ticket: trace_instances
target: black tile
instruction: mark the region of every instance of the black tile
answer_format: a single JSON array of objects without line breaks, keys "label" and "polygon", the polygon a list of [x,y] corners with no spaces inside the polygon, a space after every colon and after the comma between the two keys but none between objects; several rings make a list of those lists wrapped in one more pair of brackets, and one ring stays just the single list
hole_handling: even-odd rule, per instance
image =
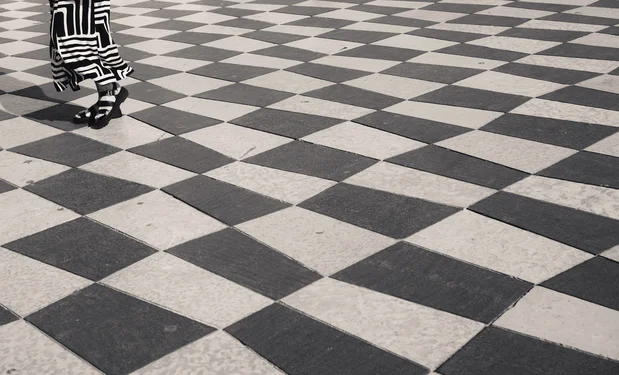
[{"label": "black tile", "polygon": [[17,117],[17,116],[7,112],[0,110],[0,121],[2,121],[10,119]]},{"label": "black tile", "polygon": [[538,173],[539,175],[600,186],[604,186],[619,189],[619,158],[606,155],[581,151]]},{"label": "black tile", "polygon": [[619,311],[619,276],[619,263],[602,257],[595,257],[570,269],[548,280],[541,284],[542,286],[600,305]]},{"label": "black tile", "polygon": [[619,49],[614,48],[577,44],[565,43],[543,51],[538,54],[543,55],[558,56],[591,59],[607,60],[615,61],[619,53]]},{"label": "black tile", "polygon": [[228,37],[228,35],[214,34],[196,32],[188,31],[184,31],[186,32],[177,33],[161,38],[162,40],[166,40],[184,43],[196,45],[207,43]]},{"label": "black tile", "polygon": [[502,189],[528,176],[526,173],[497,164],[436,146],[430,145],[425,147],[402,154],[389,159],[388,161],[408,167],[432,173],[479,185],[495,189]]},{"label": "black tile", "polygon": [[134,73],[132,74],[132,78],[145,81],[149,80],[163,77],[179,73],[181,71],[147,64],[136,63],[132,63],[131,66],[134,70]]},{"label": "black tile", "polygon": [[82,87],[79,91],[67,90],[61,92],[57,92],[52,82],[41,85],[33,86],[12,92],[12,94],[24,97],[59,103],[65,103],[82,98],[96,92],[94,90]]},{"label": "black tile", "polygon": [[19,319],[19,317],[18,317],[10,311],[6,309],[2,306],[0,304],[0,326],[10,323]]},{"label": "black tile", "polygon": [[614,8],[619,8],[619,3],[618,3],[614,0],[599,0],[594,3],[589,5],[589,6],[593,7]]},{"label": "black tile", "polygon": [[71,295],[27,317],[28,321],[70,350],[110,375],[123,375],[134,371],[214,331],[215,329],[156,306],[103,286],[94,284]]},{"label": "black tile", "polygon": [[296,6],[292,5],[294,6],[290,6],[278,9],[277,10],[278,13],[293,14],[297,15],[314,16],[320,14],[329,12],[335,10],[332,8],[318,7],[314,7]]},{"label": "black tile", "polygon": [[379,374],[402,375],[419,375],[428,373],[427,369],[389,353],[281,305],[274,304],[230,326],[226,330],[244,344],[290,375],[313,375],[336,374],[374,375]]},{"label": "black tile", "polygon": [[349,30],[340,29],[336,30],[333,30],[319,36],[322,38],[340,40],[368,44],[394,36],[396,34],[382,32],[359,30]]},{"label": "black tile", "polygon": [[165,8],[176,5],[176,3],[163,1],[154,0],[150,0],[148,1],[144,1],[136,3],[129,5],[126,6],[130,7],[147,8],[160,9]]},{"label": "black tile", "polygon": [[10,151],[45,160],[74,167],[77,167],[120,151],[118,148],[84,137],[67,132],[13,148]]},{"label": "black tile", "polygon": [[133,182],[105,176],[88,172],[78,169],[72,169],[49,178],[34,183],[24,188],[29,191],[78,213],[85,215],[138,196],[154,190],[153,188]]},{"label": "black tile", "polygon": [[567,42],[578,38],[588,34],[587,32],[572,31],[566,30],[530,29],[532,28],[511,28],[497,35],[500,36],[512,37],[547,41],[560,42]]},{"label": "black tile", "polygon": [[163,30],[185,31],[193,29],[203,26],[205,24],[195,22],[191,22],[171,19],[167,20],[153,24],[148,25],[148,28]]},{"label": "black tile", "polygon": [[[41,48],[39,49],[19,54],[13,56],[15,57],[26,58],[38,60],[45,60],[46,56],[49,61],[49,49],[47,48]],[[48,31],[49,33],[49,29],[47,29]]]},{"label": "black tile", "polygon": [[188,72],[200,75],[229,81],[238,82],[253,78],[275,71],[276,69],[257,67],[253,67],[235,64],[219,63],[214,63],[190,71]]},{"label": "black tile", "polygon": [[85,108],[69,104],[58,104],[51,107],[44,108],[40,110],[22,116],[35,121],[48,125],[61,130],[70,131],[78,129],[86,126],[86,124],[79,125],[72,122],[73,116]]},{"label": "black tile", "polygon": [[188,204],[229,225],[236,225],[274,212],[286,208],[289,204],[267,197],[239,187],[204,176],[197,176],[192,178],[169,186],[163,189],[165,191]]},{"label": "black tile", "polygon": [[414,35],[431,38],[463,43],[464,43],[486,37],[488,36],[484,34],[479,34],[464,32],[444,30],[434,29],[419,29],[406,33],[410,35]]},{"label": "black tile", "polygon": [[252,52],[255,54],[261,55],[305,62],[314,60],[324,56],[326,55],[324,54],[297,48],[286,46],[279,45]]},{"label": "black tile", "polygon": [[392,67],[382,72],[384,74],[399,76],[403,77],[423,80],[448,84],[454,83],[482,72],[484,71],[482,70],[467,68],[446,66],[427,64],[406,62]]},{"label": "black tile", "polygon": [[345,49],[344,51],[337,53],[338,55],[356,57],[387,60],[398,61],[405,61],[425,53],[425,51],[418,51],[410,49],[373,45],[366,45],[351,49]]},{"label": "black tile", "polygon": [[280,299],[323,277],[297,262],[241,233],[234,229],[229,228],[188,242],[166,251],[187,261],[273,299]]},{"label": "black tile", "polygon": [[596,25],[601,25],[612,26],[616,24],[617,20],[613,18],[606,18],[575,14],[565,13],[557,13],[555,14],[540,18],[540,20],[547,20],[561,22],[574,23]]},{"label": "black tile", "polygon": [[473,4],[446,3],[445,3],[439,2],[427,6],[419,9],[446,12],[461,13],[470,14],[479,12],[493,7],[493,6]]},{"label": "black tile", "polygon": [[165,54],[165,56],[198,60],[209,61],[213,61],[215,62],[227,59],[240,54],[240,52],[227,50],[211,47],[198,45]]},{"label": "black tile", "polygon": [[457,86],[447,86],[442,88],[414,98],[413,100],[416,101],[465,107],[494,111],[504,112],[508,112],[530,100],[531,98],[523,96],[495,92]]},{"label": "black tile", "polygon": [[574,70],[525,64],[512,62],[501,66],[494,69],[495,71],[531,78],[558,83],[570,85],[584,81],[600,75],[598,73],[594,73]]},{"label": "black tile", "polygon": [[304,93],[305,96],[336,102],[372,109],[382,109],[403,101],[403,99],[398,98],[382,94],[372,91],[362,89],[342,84],[338,84],[329,86],[319,89]]},{"label": "black tile", "polygon": [[428,143],[432,143],[437,142],[471,131],[472,129],[444,123],[387,112],[381,111],[378,111],[354,120],[355,122],[420,141]]},{"label": "black tile", "polygon": [[122,46],[128,45],[149,40],[148,38],[127,34],[116,33],[113,37],[115,44]]},{"label": "black tile", "polygon": [[372,73],[362,71],[319,64],[309,63],[306,63],[297,65],[285,70],[296,73],[333,82],[339,83],[369,75]]},{"label": "black tile", "polygon": [[218,26],[232,27],[235,28],[242,28],[250,30],[257,30],[264,29],[269,27],[274,26],[274,24],[262,21],[255,20],[243,18],[236,18],[217,23]]},{"label": "black tile", "polygon": [[172,137],[166,139],[136,147],[129,150],[134,153],[184,169],[197,173],[203,173],[230,163],[235,160],[215,151],[180,137]]},{"label": "black tile", "polygon": [[459,211],[460,209],[415,198],[398,195],[386,192],[348,184],[340,183],[303,202],[299,206],[358,226],[396,239],[408,237],[414,233],[438,222]]},{"label": "black tile", "polygon": [[236,119],[229,121],[231,123],[263,131],[288,137],[297,139],[343,122],[342,120],[320,116],[279,110],[267,108],[263,108]]},{"label": "black tile", "polygon": [[579,7],[577,6],[571,5],[555,4],[545,3],[531,2],[516,1],[503,5],[509,7],[537,10],[553,12],[562,12]]},{"label": "black tile", "polygon": [[80,218],[4,245],[3,247],[59,268],[92,280],[96,281],[108,276],[158,251],[117,232],[85,218]]},{"label": "black tile", "polygon": [[403,12],[403,9],[399,7],[393,7],[373,5],[364,4],[360,5],[357,5],[346,9],[352,10],[371,13],[380,14],[390,15]]},{"label": "black tile", "polygon": [[575,375],[590,374],[609,375],[619,373],[619,362],[608,360],[578,351],[495,327],[488,327],[475,337],[441,366],[437,371],[445,375]]},{"label": "black tile", "polygon": [[317,16],[304,18],[293,22],[291,22],[286,25],[309,27],[326,28],[330,28],[335,29],[344,27],[354,23],[353,21],[344,20],[340,19],[328,18]]},{"label": "black tile", "polygon": [[424,305],[439,309],[489,324],[506,310],[533,286],[529,283],[466,263],[401,242],[365,259],[358,263],[336,274],[333,278]]},{"label": "black tile", "polygon": [[[216,9],[213,9],[208,12],[226,15],[234,17],[244,17],[260,13],[260,11],[244,9],[230,8],[220,8]],[[257,2],[252,2],[255,3]]]},{"label": "black tile", "polygon": [[267,42],[277,44],[283,44],[307,38],[305,36],[273,32],[260,30],[245,34],[243,34],[243,37]]},{"label": "black tile", "polygon": [[[615,111],[619,110],[619,94],[612,93],[578,86],[569,86],[541,96],[540,98],[555,101],[568,103],[591,107],[601,108]],[[617,51],[619,57],[619,48]]]},{"label": "black tile", "polygon": [[150,108],[137,112],[131,114],[130,116],[172,134],[177,135],[215,125],[222,121],[162,106],[155,106]]},{"label": "black tile", "polygon": [[372,23],[375,23],[392,25],[408,27],[413,27],[422,28],[430,26],[436,24],[437,22],[405,17],[393,16],[390,15],[372,19],[371,20]]},{"label": "black tile", "polygon": [[0,180],[0,194],[16,189],[18,187],[16,187],[9,183],[1,179]]},{"label": "black tile", "polygon": [[186,97],[186,95],[175,92],[149,82],[140,82],[131,85],[127,88],[132,98],[146,102],[159,105]]},{"label": "black tile", "polygon": [[125,46],[119,46],[118,48],[120,54],[125,61],[132,62],[155,56],[155,54],[153,54],[129,47]]},{"label": "black tile", "polygon": [[[193,14],[194,14],[194,11],[186,10],[163,9],[161,9],[146,13],[148,17],[156,17],[170,19],[174,19],[179,18]],[[147,26],[148,28],[152,28],[152,24]]]},{"label": "black tile", "polygon": [[619,35],[619,27],[610,27],[599,31],[599,33],[613,35]]},{"label": "black tile", "polygon": [[279,102],[294,95],[290,93],[271,89],[254,86],[241,83],[234,83],[236,84],[226,86],[199,94],[193,96],[197,97],[227,102],[263,107]]},{"label": "black tile", "polygon": [[499,49],[492,48],[467,44],[457,44],[434,52],[464,56],[473,57],[486,59],[504,61],[515,61],[528,56],[527,54]]},{"label": "black tile", "polygon": [[465,24],[478,25],[493,26],[508,27],[514,27],[526,22],[530,19],[521,18],[498,16],[478,14],[471,14],[452,20],[446,22],[449,23]]},{"label": "black tile", "polygon": [[566,244],[589,252],[594,254],[598,254],[614,246],[619,244],[619,221],[610,218],[563,206],[553,204],[506,192],[499,192],[473,205],[468,209]]},{"label": "black tile", "polygon": [[309,175],[326,179],[340,181],[345,179],[363,170],[376,163],[376,160],[334,149],[299,141],[295,141],[244,160],[245,162],[302,174]]},{"label": "black tile", "polygon": [[485,125],[480,130],[511,136],[569,148],[581,150],[615,133],[618,129],[613,127],[547,118],[513,114],[508,113]]}]

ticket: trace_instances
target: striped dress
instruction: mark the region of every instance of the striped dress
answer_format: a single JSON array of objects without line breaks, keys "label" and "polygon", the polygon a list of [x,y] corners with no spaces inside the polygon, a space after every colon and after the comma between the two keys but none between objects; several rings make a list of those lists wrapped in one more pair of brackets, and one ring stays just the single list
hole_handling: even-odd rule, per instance
[{"label": "striped dress", "polygon": [[54,83],[57,91],[62,91],[71,86],[74,91],[79,90],[79,82],[88,79],[92,79],[99,85],[103,86],[120,80],[131,74],[133,70],[120,56],[118,49],[111,36],[110,23],[110,0],[50,0],[51,11],[50,34],[50,56]]}]

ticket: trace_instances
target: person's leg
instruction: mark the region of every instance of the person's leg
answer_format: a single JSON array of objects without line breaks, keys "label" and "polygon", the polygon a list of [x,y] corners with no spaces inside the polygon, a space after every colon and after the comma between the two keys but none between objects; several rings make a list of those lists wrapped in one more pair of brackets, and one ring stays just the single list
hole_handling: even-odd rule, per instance
[{"label": "person's leg", "polygon": [[128,96],[128,91],[117,82],[114,81],[113,83],[97,84],[97,90],[99,94],[99,99],[96,105],[94,112],[92,112],[89,124],[92,128],[98,129],[107,125],[112,118],[117,118],[122,116],[120,106]]}]

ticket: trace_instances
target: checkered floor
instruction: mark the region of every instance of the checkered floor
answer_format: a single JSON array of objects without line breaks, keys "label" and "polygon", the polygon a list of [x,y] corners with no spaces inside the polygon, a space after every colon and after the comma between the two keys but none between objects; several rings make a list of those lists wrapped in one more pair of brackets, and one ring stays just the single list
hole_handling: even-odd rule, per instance
[{"label": "checkered floor", "polygon": [[124,83],[132,95],[122,108],[125,116],[99,131],[70,124],[71,115],[95,102],[96,94],[90,82],[77,92],[56,93],[48,77],[48,0],[0,1],[0,374],[29,375],[66,374],[258,375],[269,374],[617,375],[619,364],[619,0],[456,0],[434,1],[360,0],[112,0],[114,36],[136,73]]}]

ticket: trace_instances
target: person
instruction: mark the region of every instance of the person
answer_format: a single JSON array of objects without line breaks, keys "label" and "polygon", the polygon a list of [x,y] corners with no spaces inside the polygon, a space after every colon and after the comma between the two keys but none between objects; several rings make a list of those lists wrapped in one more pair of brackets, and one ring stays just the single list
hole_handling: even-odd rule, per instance
[{"label": "person", "polygon": [[90,107],[76,114],[71,121],[77,124],[88,124],[91,128],[100,129],[107,125],[111,119],[123,116],[120,107],[128,96],[128,91],[118,83],[133,73],[133,69],[121,58],[118,47],[112,39],[110,27],[110,0],[49,0],[51,17],[50,26],[50,55],[52,70],[52,76],[56,90],[60,92],[70,87],[74,92],[80,89],[79,83],[90,78],[95,82],[98,94],[98,101]]}]

